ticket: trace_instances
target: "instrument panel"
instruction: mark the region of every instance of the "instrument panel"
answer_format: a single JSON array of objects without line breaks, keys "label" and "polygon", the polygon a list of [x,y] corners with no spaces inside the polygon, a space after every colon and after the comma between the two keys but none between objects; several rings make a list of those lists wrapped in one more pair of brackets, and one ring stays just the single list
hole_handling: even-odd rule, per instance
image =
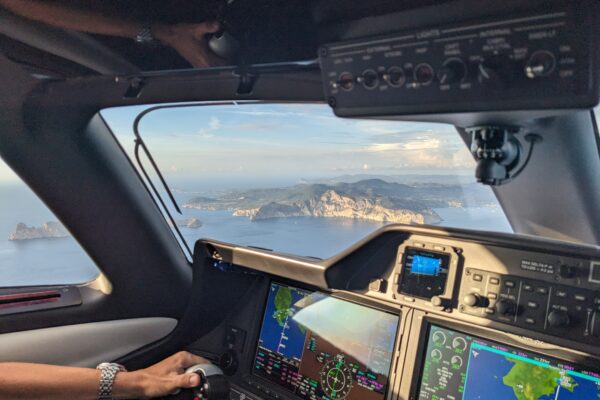
[{"label": "instrument panel", "polygon": [[345,117],[354,116],[384,116],[487,111],[575,108],[593,107],[598,101],[598,65],[596,42],[596,29],[597,1],[563,1],[530,12],[508,13],[503,16],[495,15],[486,19],[469,20],[465,9],[465,21],[446,25],[435,24],[428,27],[424,21],[422,28],[384,35],[326,44],[320,48],[319,55],[326,98],[336,115]]},{"label": "instrument panel", "polygon": [[[591,399],[600,396],[600,333],[598,329],[600,308],[600,249],[538,238],[461,230],[389,225],[339,256],[322,262],[295,259],[257,249],[227,248],[230,260],[212,260],[211,269],[226,262],[230,267],[218,269],[231,273],[231,260],[245,260],[238,264],[244,276],[254,276],[259,282],[261,297],[253,290],[238,313],[227,322],[227,346],[239,359],[239,367],[230,379],[234,388],[231,399],[397,400],[512,399]],[[210,243],[214,254],[227,254],[222,244]],[[329,280],[326,288],[318,284],[319,270]],[[344,272],[345,282],[337,281],[338,269]],[[302,274],[304,279],[289,279]]]}]

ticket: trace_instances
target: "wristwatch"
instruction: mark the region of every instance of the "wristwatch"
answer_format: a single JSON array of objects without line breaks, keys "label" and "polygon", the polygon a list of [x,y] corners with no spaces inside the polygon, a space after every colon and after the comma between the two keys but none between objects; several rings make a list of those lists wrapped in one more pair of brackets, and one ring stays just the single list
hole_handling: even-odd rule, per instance
[{"label": "wristwatch", "polygon": [[152,32],[151,25],[150,23],[144,23],[136,34],[135,39],[136,42],[142,44],[151,44],[155,42],[155,40],[154,36]]},{"label": "wristwatch", "polygon": [[125,367],[119,364],[113,363],[109,363],[105,362],[100,364],[95,368],[101,371],[98,393],[98,400],[113,400],[112,393],[113,385],[116,377],[119,372],[126,372]]}]

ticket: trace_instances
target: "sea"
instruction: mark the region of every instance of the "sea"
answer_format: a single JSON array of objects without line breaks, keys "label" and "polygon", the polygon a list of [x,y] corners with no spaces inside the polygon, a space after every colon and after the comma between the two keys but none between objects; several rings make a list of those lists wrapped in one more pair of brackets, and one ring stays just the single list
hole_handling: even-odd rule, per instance
[{"label": "sea", "polygon": [[[58,220],[29,188],[20,183],[0,184],[0,287],[83,283],[94,279],[98,273],[97,267],[73,237],[62,238],[9,241],[8,237],[15,229],[17,224],[22,222],[29,226],[39,226],[48,221]],[[203,223],[199,229],[180,228],[191,249],[198,238],[209,238],[244,245],[251,245],[297,255],[327,258],[343,250],[384,225],[383,223],[339,218],[286,218],[258,221],[252,221],[244,217],[233,217],[231,211],[213,211],[182,208],[183,216],[176,215],[175,219],[197,218]],[[434,210],[444,219],[441,225],[482,230],[510,232],[511,228],[499,205],[486,207],[444,208]],[[180,193],[175,195],[180,205],[194,194]]]}]

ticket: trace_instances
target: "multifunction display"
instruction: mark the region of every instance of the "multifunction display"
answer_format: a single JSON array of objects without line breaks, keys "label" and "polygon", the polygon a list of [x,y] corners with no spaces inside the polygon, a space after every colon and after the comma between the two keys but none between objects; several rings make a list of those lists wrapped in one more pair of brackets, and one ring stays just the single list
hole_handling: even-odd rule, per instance
[{"label": "multifunction display", "polygon": [[596,399],[600,398],[600,374],[587,368],[509,346],[465,334],[435,325],[430,325],[425,351],[420,385],[417,390],[417,400],[571,400]]},{"label": "multifunction display", "polygon": [[407,247],[404,252],[402,266],[400,287],[399,288],[401,293],[420,298],[430,299],[434,296],[440,295],[444,292],[448,278],[450,259],[450,255],[445,253],[430,251],[418,248]]},{"label": "multifunction display", "polygon": [[343,399],[358,400],[384,400],[389,384],[389,375],[399,320],[399,316],[328,296],[322,293],[311,292],[273,282],[268,298],[253,367],[254,374],[266,379],[304,399],[335,400]]}]

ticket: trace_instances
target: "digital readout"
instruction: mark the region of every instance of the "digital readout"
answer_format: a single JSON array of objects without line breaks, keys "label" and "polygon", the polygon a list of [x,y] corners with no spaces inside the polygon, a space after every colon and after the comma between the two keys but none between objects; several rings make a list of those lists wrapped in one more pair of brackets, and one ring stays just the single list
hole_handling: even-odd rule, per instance
[{"label": "digital readout", "polygon": [[432,276],[438,276],[440,272],[441,265],[442,259],[438,258],[429,257],[421,255],[414,255],[412,261],[411,273],[414,274]]}]

